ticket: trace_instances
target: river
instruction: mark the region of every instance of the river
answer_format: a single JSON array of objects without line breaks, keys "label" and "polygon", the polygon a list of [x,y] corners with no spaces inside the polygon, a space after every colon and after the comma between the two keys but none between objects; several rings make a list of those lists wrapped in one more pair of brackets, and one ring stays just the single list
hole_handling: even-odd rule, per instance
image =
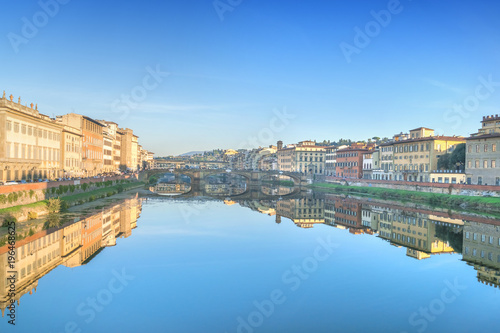
[{"label": "river", "polygon": [[[218,196],[169,197],[130,192],[65,214],[18,227],[14,265],[18,279],[15,284],[14,306],[10,310],[8,244],[0,248],[0,301],[3,317],[0,322],[0,332],[365,332],[498,332],[500,301],[500,223],[497,219],[468,212],[451,212],[444,209],[308,191],[287,195],[280,189],[270,190],[267,185],[265,200]],[[15,315],[15,326],[9,324],[11,312]]]}]

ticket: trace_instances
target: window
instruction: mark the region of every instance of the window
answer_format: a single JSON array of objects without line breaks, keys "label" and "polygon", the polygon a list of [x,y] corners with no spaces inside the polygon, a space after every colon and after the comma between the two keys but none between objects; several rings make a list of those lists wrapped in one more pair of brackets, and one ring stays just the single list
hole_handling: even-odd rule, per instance
[{"label": "window", "polygon": [[495,152],[496,152],[496,144],[492,144],[492,151]]},{"label": "window", "polygon": [[488,150],[488,144],[484,144],[484,152],[487,152]]},{"label": "window", "polygon": [[496,168],[496,160],[491,160],[491,168]]},{"label": "window", "polygon": [[475,168],[479,168],[479,160],[476,160],[475,163]]},{"label": "window", "polygon": [[468,153],[471,153],[472,151],[472,145],[468,145]]},{"label": "window", "polygon": [[14,123],[14,132],[18,133],[19,131],[19,123],[15,122],[17,123]]},{"label": "window", "polygon": [[479,146],[477,143],[476,148],[476,153],[479,153]]},{"label": "window", "polygon": [[488,162],[489,161],[485,160],[483,162],[483,168],[488,168]]}]

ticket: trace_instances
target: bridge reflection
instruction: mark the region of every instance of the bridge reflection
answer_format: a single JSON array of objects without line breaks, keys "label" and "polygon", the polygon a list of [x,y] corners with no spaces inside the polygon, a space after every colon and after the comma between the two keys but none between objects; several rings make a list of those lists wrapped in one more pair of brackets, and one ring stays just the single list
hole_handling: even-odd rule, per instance
[{"label": "bridge reflection", "polygon": [[186,197],[201,196],[206,196],[232,198],[236,197],[250,199],[261,199],[296,195],[301,191],[300,187],[292,186],[294,182],[288,181],[287,185],[280,185],[287,176],[275,174],[268,174],[260,175],[256,181],[245,177],[238,172],[234,173],[230,172],[220,173],[213,171],[207,174],[201,179],[181,179],[180,176],[189,176],[179,173],[162,173],[163,177],[153,186],[149,188],[151,192],[159,195],[170,196],[182,196]]}]

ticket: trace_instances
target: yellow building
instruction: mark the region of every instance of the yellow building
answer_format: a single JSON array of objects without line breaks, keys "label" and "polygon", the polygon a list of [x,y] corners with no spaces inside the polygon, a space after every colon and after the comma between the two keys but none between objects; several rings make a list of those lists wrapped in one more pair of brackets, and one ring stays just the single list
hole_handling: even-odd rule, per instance
[{"label": "yellow building", "polygon": [[454,150],[455,146],[461,143],[465,143],[464,137],[448,136],[434,136],[434,130],[422,127],[410,131],[410,139],[393,142],[393,146],[394,180],[400,180],[422,182],[431,182],[430,172],[437,169],[438,158],[444,154],[450,153]]},{"label": "yellow building", "polygon": [[62,176],[61,153],[62,127],[49,117],[38,112],[37,107],[31,103],[30,107],[21,105],[21,98],[15,103],[12,95],[7,99],[4,94],[0,101],[0,125],[2,129],[0,137],[0,182],[27,179],[48,178],[52,179]]},{"label": "yellow building", "polygon": [[307,174],[317,174],[321,175],[324,174],[325,166],[326,148],[322,146],[316,146],[316,143],[312,141],[303,141],[296,145],[289,145],[285,148],[280,149],[277,151],[278,169],[285,172],[297,172]]},{"label": "yellow building", "polygon": [[434,183],[440,183],[461,184],[466,183],[466,173],[450,170],[435,170],[430,173],[430,181]]},{"label": "yellow building", "polygon": [[82,167],[82,131],[79,129],[64,125],[63,124],[62,137],[62,143],[61,147],[62,155],[62,164],[64,169],[63,177],[80,177],[83,175],[81,165]]},{"label": "yellow building", "polygon": [[118,132],[121,136],[121,150],[120,157],[121,165],[125,165],[129,170],[133,171],[137,171],[139,160],[140,162],[140,157],[138,157],[138,136],[134,135],[132,130],[127,128],[125,129],[118,129]]}]

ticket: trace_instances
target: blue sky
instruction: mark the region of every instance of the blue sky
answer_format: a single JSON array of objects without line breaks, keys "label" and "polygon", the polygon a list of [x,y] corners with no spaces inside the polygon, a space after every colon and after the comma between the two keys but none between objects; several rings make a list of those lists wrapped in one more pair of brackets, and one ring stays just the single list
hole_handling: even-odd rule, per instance
[{"label": "blue sky", "polygon": [[[308,1],[292,2],[235,0],[219,2],[231,9],[218,14],[213,1],[61,1],[57,12],[46,15],[37,0],[4,4],[0,36],[0,89],[23,99],[23,103],[37,103],[40,111],[51,116],[74,112],[118,122],[121,126],[134,129],[144,147],[160,155],[177,154],[193,150],[248,147],[254,144],[266,146],[281,138],[286,144],[305,139],[336,140],[340,138],[363,139],[375,136],[388,136],[420,126],[430,127],[445,135],[467,135],[476,131],[483,115],[500,113],[500,5],[494,1],[452,1],[402,0],[399,4],[393,1]],[[346,58],[340,46],[347,44],[358,49]],[[373,13],[390,13],[381,24],[376,22]],[[284,110],[291,115],[284,121],[275,117]],[[148,76],[150,71],[158,71],[157,80]],[[367,35],[363,41],[357,31]],[[30,23],[38,30],[29,30]]]}]

